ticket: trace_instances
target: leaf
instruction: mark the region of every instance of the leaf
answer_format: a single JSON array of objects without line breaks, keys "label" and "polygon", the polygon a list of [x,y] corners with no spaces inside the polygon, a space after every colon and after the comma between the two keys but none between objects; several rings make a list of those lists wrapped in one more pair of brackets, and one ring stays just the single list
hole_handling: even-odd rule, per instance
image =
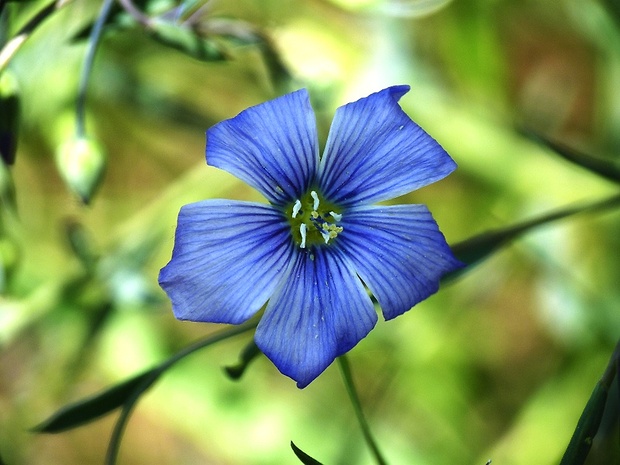
[{"label": "leaf", "polygon": [[600,211],[620,206],[620,195],[616,195],[607,199],[593,203],[559,210],[537,218],[500,229],[488,231],[455,244],[451,246],[452,253],[467,266],[443,276],[443,282],[448,281],[468,271],[474,266],[515,239],[539,226],[545,225],[580,213]]},{"label": "leaf", "polygon": [[606,388],[598,382],[578,422],[577,426],[566,451],[559,465],[582,465],[585,461],[591,448],[593,439],[597,432],[604,412],[608,392]]},{"label": "leaf", "polygon": [[615,182],[620,182],[620,162],[610,159],[590,155],[577,150],[566,144],[529,130],[523,131],[527,136],[536,141],[541,143],[565,159],[605,178]]},{"label": "leaf", "polygon": [[570,441],[566,451],[559,465],[584,465],[592,446],[593,440],[599,430],[607,402],[609,392],[614,382],[614,378],[618,377],[618,365],[620,362],[620,340],[601,379],[597,383],[589,400],[578,422],[574,433]]},{"label": "leaf", "polygon": [[262,353],[255,343],[253,339],[246,345],[240,355],[240,359],[238,363],[234,365],[225,367],[225,370],[229,377],[235,380],[240,379],[251,362],[258,356],[262,354]]},{"label": "leaf", "polygon": [[382,0],[378,5],[376,9],[383,14],[399,17],[412,18],[424,17],[432,14],[447,6],[452,0]]},{"label": "leaf", "polygon": [[321,463],[310,456],[304,452],[300,449],[291,441],[291,447],[293,451],[299,460],[305,465],[322,465]]},{"label": "leaf", "polygon": [[112,387],[96,395],[65,406],[59,410],[46,420],[31,430],[37,433],[56,433],[77,427],[94,420],[122,406],[127,400],[151,386],[161,373],[156,369],[152,369]]}]

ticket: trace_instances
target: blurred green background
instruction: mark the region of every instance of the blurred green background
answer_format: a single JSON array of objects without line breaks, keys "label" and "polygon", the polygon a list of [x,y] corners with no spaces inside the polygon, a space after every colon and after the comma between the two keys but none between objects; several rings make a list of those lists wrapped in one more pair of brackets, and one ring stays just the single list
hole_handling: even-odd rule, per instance
[{"label": "blurred green background", "polygon": [[[170,257],[177,212],[184,203],[215,197],[261,200],[260,195],[231,176],[204,164],[204,132],[208,127],[249,107],[301,86],[310,89],[324,142],[335,108],[392,84],[410,84],[412,89],[401,101],[404,110],[446,148],[460,168],[445,180],[394,201],[427,203],[451,245],[487,230],[517,223],[574,203],[595,201],[618,192],[617,185],[564,160],[518,131],[525,126],[593,155],[617,161],[620,150],[620,9],[614,0],[304,0],[235,0],[212,2],[204,21],[207,36],[223,55],[219,61],[200,60],[152,39],[140,26],[107,28],[98,51],[88,89],[87,132],[105,147],[108,169],[90,206],[84,206],[62,181],[53,159],[57,146],[73,135],[77,86],[87,43],[74,37],[97,16],[100,1],[73,0],[40,25],[8,65],[20,85],[21,116],[16,164],[2,171],[0,338],[0,455],[8,465],[102,464],[115,416],[58,435],[36,435],[27,431],[61,407],[152,366],[218,326],[175,321],[156,275]],[[471,465],[541,465],[558,464],[583,408],[620,335],[620,214],[608,212],[580,215],[534,230],[394,321],[382,322],[349,355],[365,411],[389,464]],[[221,367],[235,363],[250,334],[192,355],[171,370],[142,398],[129,423],[119,457],[119,464],[298,464],[288,444],[291,440],[326,465],[373,464],[355,420],[338,368],[333,366],[301,392],[262,357],[236,383],[225,376]],[[7,4],[9,38],[47,2],[34,1]],[[595,447],[588,464],[620,464],[617,430],[615,440]],[[11,178],[15,189],[16,209],[11,208]],[[156,11],[167,6],[152,1],[148,7]]]}]

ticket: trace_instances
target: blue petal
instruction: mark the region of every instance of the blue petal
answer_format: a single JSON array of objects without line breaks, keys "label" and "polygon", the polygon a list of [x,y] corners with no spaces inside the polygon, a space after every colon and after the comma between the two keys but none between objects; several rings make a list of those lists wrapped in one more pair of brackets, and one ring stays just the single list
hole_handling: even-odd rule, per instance
[{"label": "blue petal", "polygon": [[172,258],[168,264],[160,271],[159,282],[172,301],[173,312],[178,319],[206,322],[238,324],[246,320],[259,310],[272,294],[285,273],[293,252],[290,229],[281,212],[268,205],[246,202],[219,200],[207,200],[183,206],[179,215]]},{"label": "blue petal", "polygon": [[440,278],[444,274],[463,265],[455,258],[427,208],[422,205],[398,205],[396,206],[366,206],[353,208],[344,214],[341,224],[343,231],[336,239],[338,245],[354,265],[358,274],[380,303],[385,319],[391,319],[403,313],[438,290]]},{"label": "blue petal", "polygon": [[289,275],[271,298],[257,329],[255,338],[258,346],[273,362],[281,372],[297,381],[298,387],[303,388],[327,368],[335,359],[355,346],[375,325],[377,316],[371,301],[360,280],[342,254],[335,249],[317,248],[311,253],[299,252]]},{"label": "blue petal", "polygon": [[376,202],[391,199],[434,182],[446,176],[456,168],[456,164],[436,141],[409,118],[398,105],[398,100],[409,90],[409,86],[395,86],[384,90],[339,108],[335,114],[319,169],[319,184],[323,193],[331,202],[344,206]]},{"label": "blue petal", "polygon": [[247,109],[231,119],[216,124],[207,131],[206,159],[208,164],[226,170],[257,189],[273,204],[282,205],[300,198],[314,180],[318,162],[317,135],[315,118],[306,89],[303,89],[284,96]]}]

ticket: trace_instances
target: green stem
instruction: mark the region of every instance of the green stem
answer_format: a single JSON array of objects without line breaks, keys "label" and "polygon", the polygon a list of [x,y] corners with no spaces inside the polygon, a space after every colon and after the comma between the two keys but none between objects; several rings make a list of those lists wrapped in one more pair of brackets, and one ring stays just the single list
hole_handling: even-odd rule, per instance
[{"label": "green stem", "polygon": [[255,318],[244,324],[229,328],[198,341],[182,350],[160,364],[151,371],[151,376],[147,377],[136,389],[133,395],[124,403],[119,417],[115,425],[106,454],[105,465],[115,465],[120,447],[122,436],[128,421],[129,417],[141,395],[168,369],[187,356],[201,349],[251,330],[256,327],[257,323]]},{"label": "green stem", "polygon": [[88,43],[88,47],[85,58],[80,77],[76,107],[76,128],[77,136],[81,137],[85,136],[85,109],[87,88],[92,69],[97,48],[100,40],[103,27],[112,7],[114,0],[104,0],[101,7],[99,14],[92,28]]},{"label": "green stem", "polygon": [[349,363],[345,355],[343,355],[338,358],[339,364],[345,385],[365,440],[371,450],[377,464],[380,465],[387,465],[386,461],[383,457],[373,436],[363,412],[360,400],[356,389],[353,380]]}]

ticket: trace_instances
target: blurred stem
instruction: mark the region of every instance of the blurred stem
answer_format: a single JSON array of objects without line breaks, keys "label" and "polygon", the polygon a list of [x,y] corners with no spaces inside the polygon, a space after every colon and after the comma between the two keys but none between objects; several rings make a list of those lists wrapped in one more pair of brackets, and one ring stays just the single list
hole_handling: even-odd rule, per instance
[{"label": "blurred stem", "polygon": [[31,35],[34,30],[46,19],[52,14],[68,4],[73,0],[54,0],[45,6],[18,31],[16,35],[5,43],[0,51],[0,73],[5,69],[12,58]]},{"label": "blurred stem", "polygon": [[241,325],[231,327],[216,333],[194,343],[182,350],[163,362],[152,370],[149,375],[136,389],[133,395],[124,403],[119,417],[115,425],[110,441],[106,455],[105,465],[115,465],[117,458],[123,433],[130,415],[141,395],[167,370],[175,364],[187,356],[201,349],[251,330],[257,326],[257,319],[255,318]]},{"label": "blurred stem", "polygon": [[360,400],[354,384],[350,367],[348,360],[344,354],[338,358],[339,364],[345,385],[365,440],[370,448],[375,460],[378,465],[387,465],[370,430],[368,423],[363,412]]},{"label": "blurred stem", "polygon": [[104,0],[97,18],[94,24],[89,38],[87,51],[81,73],[76,106],[76,130],[78,138],[86,135],[85,126],[85,113],[86,95],[88,84],[92,69],[96,52],[100,39],[103,27],[112,7],[114,0]]},{"label": "blurred stem", "polygon": [[148,28],[152,25],[152,21],[150,17],[146,15],[135,6],[131,0],[119,0],[119,3],[128,14],[141,25]]}]

